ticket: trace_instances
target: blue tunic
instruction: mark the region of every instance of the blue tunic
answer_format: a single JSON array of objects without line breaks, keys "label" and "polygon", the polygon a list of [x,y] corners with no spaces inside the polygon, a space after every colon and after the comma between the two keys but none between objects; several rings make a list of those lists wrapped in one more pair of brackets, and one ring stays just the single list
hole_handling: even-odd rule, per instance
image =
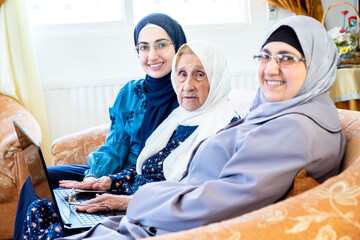
[{"label": "blue tunic", "polygon": [[92,153],[88,156],[89,170],[85,171],[85,177],[94,177],[99,178],[106,175],[115,173],[136,163],[137,157],[139,153],[140,141],[140,129],[146,108],[147,102],[144,94],[142,90],[142,85],[145,79],[129,81],[119,92],[113,106],[109,110],[111,125],[106,139],[106,143],[98,149],[98,151]]}]

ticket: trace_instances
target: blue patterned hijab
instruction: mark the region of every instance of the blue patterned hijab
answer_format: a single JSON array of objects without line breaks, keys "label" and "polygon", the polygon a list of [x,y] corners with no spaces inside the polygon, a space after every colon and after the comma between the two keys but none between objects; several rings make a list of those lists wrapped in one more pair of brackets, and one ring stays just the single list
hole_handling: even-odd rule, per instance
[{"label": "blue patterned hijab", "polygon": [[[140,148],[140,152],[143,148],[147,139],[151,134],[173,110],[179,106],[176,95],[172,87],[171,80],[171,72],[162,78],[153,78],[147,74],[142,87],[147,100],[147,106],[140,132]],[[141,30],[149,23],[154,24],[164,29],[170,37],[174,44],[176,53],[182,44],[186,43],[186,36],[180,24],[176,21],[165,14],[157,13],[153,13],[140,20],[134,30],[134,42],[137,46],[138,37]]]}]

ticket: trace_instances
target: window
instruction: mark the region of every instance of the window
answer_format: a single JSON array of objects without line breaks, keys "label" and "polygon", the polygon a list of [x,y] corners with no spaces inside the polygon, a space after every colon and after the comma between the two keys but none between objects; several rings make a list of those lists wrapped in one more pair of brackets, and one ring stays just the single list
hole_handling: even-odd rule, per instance
[{"label": "window", "polygon": [[153,12],[159,12],[168,14],[178,21],[183,25],[213,25],[236,24],[242,24],[240,25],[248,24],[248,0],[133,0],[134,18],[134,22],[138,22],[143,16]]},{"label": "window", "polygon": [[27,5],[30,23],[32,25],[43,25],[66,24],[86,23],[103,22],[125,21],[123,1],[117,0],[27,0],[28,7]]},{"label": "window", "polygon": [[171,16],[184,26],[245,25],[249,23],[249,0],[27,0],[27,8],[29,17],[29,21],[33,28],[35,35],[39,33],[52,34],[94,32],[101,32],[125,30],[132,30],[135,24],[144,16],[153,12],[161,12]]}]

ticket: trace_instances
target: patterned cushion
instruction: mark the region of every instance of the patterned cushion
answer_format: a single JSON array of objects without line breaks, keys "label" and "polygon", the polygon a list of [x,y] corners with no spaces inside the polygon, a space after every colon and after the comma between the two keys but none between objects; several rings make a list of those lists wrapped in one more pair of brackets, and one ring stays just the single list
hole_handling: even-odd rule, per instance
[{"label": "patterned cushion", "polygon": [[307,176],[307,172],[306,169],[301,169],[298,174],[295,176],[294,181],[291,188],[289,192],[287,193],[286,198],[292,197],[302,193],[320,184],[317,181],[311,177]]}]

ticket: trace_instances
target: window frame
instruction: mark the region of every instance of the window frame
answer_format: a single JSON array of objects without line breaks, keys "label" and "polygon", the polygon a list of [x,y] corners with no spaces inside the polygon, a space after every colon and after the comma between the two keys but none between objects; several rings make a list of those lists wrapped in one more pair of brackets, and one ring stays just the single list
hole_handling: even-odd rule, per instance
[{"label": "window frame", "polygon": [[[53,36],[76,35],[88,35],[99,34],[128,32],[132,32],[135,25],[134,20],[134,16],[133,5],[132,0],[122,0],[124,8],[124,21],[103,22],[83,23],[63,24],[41,25],[37,25],[31,26],[32,34],[36,37]],[[186,24],[182,24],[183,28],[187,30],[217,29],[224,28],[240,28],[247,27],[251,25],[251,11],[250,0],[244,0],[246,5],[247,11],[247,21],[244,23],[232,23],[212,24],[190,25]]]}]

